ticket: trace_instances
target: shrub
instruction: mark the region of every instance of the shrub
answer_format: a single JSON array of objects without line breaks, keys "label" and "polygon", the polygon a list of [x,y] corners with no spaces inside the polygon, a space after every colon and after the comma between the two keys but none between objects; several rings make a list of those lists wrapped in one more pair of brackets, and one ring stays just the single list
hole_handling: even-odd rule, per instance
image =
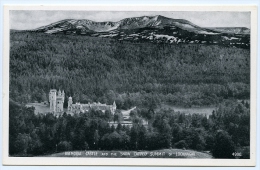
[{"label": "shrub", "polygon": [[72,147],[70,142],[64,141],[62,141],[58,144],[57,149],[59,152],[72,150]]}]

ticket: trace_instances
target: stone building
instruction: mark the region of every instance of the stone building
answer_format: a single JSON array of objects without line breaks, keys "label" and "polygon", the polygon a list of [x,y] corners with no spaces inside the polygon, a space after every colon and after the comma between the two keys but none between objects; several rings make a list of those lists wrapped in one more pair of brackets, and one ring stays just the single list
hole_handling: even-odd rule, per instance
[{"label": "stone building", "polygon": [[[100,110],[104,113],[107,109],[108,110],[113,114],[115,113],[116,109],[116,104],[114,101],[113,105],[102,104],[98,102],[99,103],[93,102],[95,103],[81,104],[79,103],[73,104],[72,97],[69,97],[68,100],[68,106],[67,113],[78,113],[83,112],[81,113],[87,112],[91,109],[96,110]],[[59,89],[58,93],[56,89],[51,89],[49,93],[50,111],[54,113],[59,113],[64,111],[64,107],[65,93],[63,89],[62,93]]]},{"label": "stone building", "polygon": [[59,89],[58,94],[56,89],[51,89],[49,93],[50,110],[52,112],[63,112],[64,105],[65,93],[63,89],[62,93]]},{"label": "stone building", "polygon": [[69,97],[68,104],[68,113],[78,113],[83,112],[81,113],[87,112],[91,109],[95,110],[99,110],[103,112],[106,112],[104,111],[108,110],[113,114],[115,113],[116,109],[116,104],[114,101],[113,105],[109,105],[100,103],[101,102],[95,103],[97,102],[92,103],[84,104],[79,103],[73,104],[72,97]]}]

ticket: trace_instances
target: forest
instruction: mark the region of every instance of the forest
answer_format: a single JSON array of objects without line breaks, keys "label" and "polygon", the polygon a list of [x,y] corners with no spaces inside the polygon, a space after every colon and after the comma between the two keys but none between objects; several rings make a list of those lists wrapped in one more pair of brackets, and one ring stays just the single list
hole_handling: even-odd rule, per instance
[{"label": "forest", "polygon": [[[233,158],[232,153],[238,149],[244,150],[242,158],[249,158],[250,134],[250,89],[250,50],[246,49],[213,45],[191,44],[172,44],[141,42],[130,42],[104,38],[75,35],[51,35],[42,33],[24,32],[10,32],[10,90],[9,113],[9,152],[11,156],[30,156],[43,155],[70,150],[153,150],[165,148],[176,148],[203,151],[210,151],[215,158]],[[69,96],[73,97],[73,102],[98,102],[111,104],[115,101],[118,109],[128,109],[136,105],[138,109],[131,112],[132,128],[120,125],[119,113],[116,118],[108,112],[93,111],[72,115],[65,113],[58,117],[50,113],[44,114],[34,114],[34,107],[24,107],[28,102],[37,102],[48,101],[48,94],[50,89],[60,89],[66,91],[65,106],[66,109]],[[161,103],[166,103],[170,105],[187,107],[216,106],[217,110],[208,117],[202,114],[185,114],[169,109],[160,108]],[[108,121],[114,121],[119,123],[117,127],[109,126]],[[146,119],[149,123],[147,128],[142,123],[141,119]]]},{"label": "forest", "polygon": [[172,45],[166,44],[138,43],[118,41],[112,39],[74,35],[50,35],[42,33],[11,32],[10,41],[10,98],[15,101],[24,103],[47,100],[49,90],[53,88],[64,90],[66,94],[66,101],[69,96],[73,97],[74,102],[98,102],[111,104],[116,101],[118,108],[126,109],[132,105],[137,106],[142,106],[147,96],[152,96],[163,102],[186,107],[196,106],[215,105],[229,98],[242,99],[250,99],[250,50],[212,45],[184,44]]},{"label": "forest", "polygon": [[[110,113],[92,110],[88,113],[76,114],[72,116],[66,113],[61,116],[57,117],[51,113],[45,114],[34,114],[34,108],[23,106],[13,101],[10,101],[10,116],[9,139],[10,143],[9,148],[9,152],[11,156],[27,156],[44,155],[58,152],[76,150],[153,150],[167,148],[173,148],[188,149],[200,151],[210,151],[215,158],[234,158],[233,153],[239,151],[243,153],[241,158],[248,159],[250,151],[248,146],[250,145],[250,118],[249,103],[243,101],[239,103],[232,101],[226,102],[220,105],[208,118],[204,115],[198,114],[183,114],[169,109],[156,112],[146,109],[139,109],[131,112],[131,117],[133,124],[131,128],[120,124],[120,120],[117,127],[109,126],[108,121],[114,118]],[[147,119],[149,122],[148,128],[143,125],[141,119]]]}]

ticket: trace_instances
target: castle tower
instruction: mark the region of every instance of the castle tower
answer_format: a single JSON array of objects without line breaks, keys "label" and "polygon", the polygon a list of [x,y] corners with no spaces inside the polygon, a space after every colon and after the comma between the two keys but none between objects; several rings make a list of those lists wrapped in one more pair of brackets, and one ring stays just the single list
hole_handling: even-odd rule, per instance
[{"label": "castle tower", "polygon": [[56,98],[56,107],[57,105],[56,111],[59,112],[63,112],[64,101],[65,95],[64,90],[62,94],[60,90],[59,89],[58,94]]},{"label": "castle tower", "polygon": [[57,93],[56,89],[51,89],[49,93],[49,97],[50,107],[50,111],[52,112],[56,112],[56,91]]},{"label": "castle tower", "polygon": [[69,97],[68,104],[68,111],[72,111],[72,106],[73,100],[72,102],[72,97]]}]

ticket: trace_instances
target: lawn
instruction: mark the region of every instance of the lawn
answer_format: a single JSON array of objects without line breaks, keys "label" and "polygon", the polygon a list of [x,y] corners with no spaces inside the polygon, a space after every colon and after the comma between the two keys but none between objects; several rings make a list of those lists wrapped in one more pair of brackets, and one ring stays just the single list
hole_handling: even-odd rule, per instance
[{"label": "lawn", "polygon": [[28,107],[34,107],[35,109],[35,114],[42,113],[46,113],[50,112],[50,106],[46,104],[42,103],[29,103],[25,105]]},{"label": "lawn", "polygon": [[161,108],[166,109],[171,109],[177,112],[188,114],[194,114],[194,113],[207,115],[208,116],[212,114],[212,113],[214,109],[216,112],[216,107],[212,106],[208,106],[196,107],[189,107],[189,108],[178,106],[173,106],[166,104],[162,104],[160,110]]}]

